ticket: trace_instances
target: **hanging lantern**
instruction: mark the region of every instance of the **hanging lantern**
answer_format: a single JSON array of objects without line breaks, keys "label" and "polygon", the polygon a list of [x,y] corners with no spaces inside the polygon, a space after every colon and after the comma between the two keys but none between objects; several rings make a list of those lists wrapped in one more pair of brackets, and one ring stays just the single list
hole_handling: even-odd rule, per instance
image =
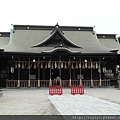
[{"label": "hanging lantern", "polygon": [[58,64],[58,69],[60,69],[60,61]]},{"label": "hanging lantern", "polygon": [[57,63],[55,61],[55,68],[57,68]]},{"label": "hanging lantern", "polygon": [[82,69],[85,69],[84,62],[82,64]]},{"label": "hanging lantern", "polygon": [[85,68],[87,68],[88,63],[87,65],[87,60],[86,58],[84,62],[85,64]]},{"label": "hanging lantern", "polygon": [[67,69],[67,63],[65,63],[65,65],[64,69]]},{"label": "hanging lantern", "polygon": [[78,69],[78,64],[76,62],[76,67],[74,68]]},{"label": "hanging lantern", "polygon": [[74,69],[74,64],[72,62],[72,69]]},{"label": "hanging lantern", "polygon": [[106,67],[103,67],[103,71],[102,69],[103,73],[106,73],[107,70]]},{"label": "hanging lantern", "polygon": [[14,67],[11,67],[10,70],[11,73],[14,73]]},{"label": "hanging lantern", "polygon": [[45,69],[47,69],[47,63],[45,63]]},{"label": "hanging lantern", "polygon": [[51,69],[54,69],[53,63],[52,62]]},{"label": "hanging lantern", "polygon": [[36,63],[34,63],[34,69],[36,69]]}]

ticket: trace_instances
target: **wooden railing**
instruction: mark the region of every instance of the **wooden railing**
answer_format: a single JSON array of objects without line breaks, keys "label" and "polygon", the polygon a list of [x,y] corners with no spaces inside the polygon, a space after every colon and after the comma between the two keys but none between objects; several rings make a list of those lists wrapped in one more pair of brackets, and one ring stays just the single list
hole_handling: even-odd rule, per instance
[{"label": "wooden railing", "polygon": [[40,80],[40,87],[49,87],[49,80]]},{"label": "wooden railing", "polygon": [[100,87],[100,80],[93,80],[93,83],[94,87]]},{"label": "wooden railing", "polygon": [[82,80],[82,85],[83,83],[84,87],[91,87],[91,81],[89,80]]},{"label": "wooden railing", "polygon": [[71,80],[71,85],[80,85],[80,80]]},{"label": "wooden railing", "polygon": [[69,80],[62,80],[62,86],[65,87],[69,87]]},{"label": "wooden railing", "polygon": [[111,86],[110,81],[110,80],[105,79],[107,80],[102,80],[102,86],[105,87],[110,87]]},{"label": "wooden railing", "polygon": [[17,80],[6,80],[6,88],[16,88],[17,86]]},{"label": "wooden railing", "polygon": [[[18,80],[6,80],[6,88],[17,88]],[[49,87],[49,84],[50,80],[40,80],[40,87]],[[110,85],[110,80],[101,80],[101,87],[110,87],[111,83]],[[20,87],[24,87],[24,88],[28,87],[28,80],[20,80]],[[84,87],[91,87],[91,80],[82,80],[82,85],[83,83]],[[38,80],[30,80],[30,87],[38,87]],[[62,86],[65,87],[70,87],[69,84],[70,86],[70,81],[68,80],[62,80]],[[93,87],[100,87],[100,80],[93,80]],[[80,85],[80,80],[71,80],[71,85]],[[54,85],[54,81],[52,79],[52,85]]]},{"label": "wooden railing", "polygon": [[28,80],[21,80],[20,83],[20,87],[28,87]]},{"label": "wooden railing", "polygon": [[30,83],[30,87],[38,87],[38,80],[31,80]]}]

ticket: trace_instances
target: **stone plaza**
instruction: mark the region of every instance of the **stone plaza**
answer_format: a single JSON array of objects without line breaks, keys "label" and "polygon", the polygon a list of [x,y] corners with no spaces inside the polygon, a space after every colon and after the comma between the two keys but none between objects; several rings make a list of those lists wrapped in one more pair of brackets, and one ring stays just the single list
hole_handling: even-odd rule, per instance
[{"label": "stone plaza", "polygon": [[63,94],[61,95],[52,95],[54,96],[49,95],[49,89],[47,88],[39,88],[41,89],[32,88],[26,89],[28,88],[21,88],[19,89],[1,89],[1,90],[3,94],[0,98],[0,115],[120,115],[120,90],[119,90],[116,88],[85,88],[85,94],[81,95],[77,94],[78,95],[72,95],[70,92],[70,88],[63,88]]}]

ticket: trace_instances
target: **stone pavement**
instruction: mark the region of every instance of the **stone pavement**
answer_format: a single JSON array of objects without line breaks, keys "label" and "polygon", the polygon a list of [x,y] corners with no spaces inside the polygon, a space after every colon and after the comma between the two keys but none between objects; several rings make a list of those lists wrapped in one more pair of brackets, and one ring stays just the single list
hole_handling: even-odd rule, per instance
[{"label": "stone pavement", "polygon": [[76,95],[64,94],[60,96],[59,95],[49,96],[49,98],[56,107],[59,112],[63,115],[120,115],[120,104],[113,103],[108,101],[102,100],[98,98],[92,96],[86,95]]},{"label": "stone pavement", "polygon": [[63,95],[54,95],[52,96],[48,94],[48,89],[46,88],[39,88],[41,89],[33,88],[28,88],[24,89],[20,88],[21,89],[2,89],[3,95],[4,96],[0,97],[0,115],[61,115],[59,114],[64,115],[120,115],[120,90],[118,90],[115,88],[85,88],[85,94],[83,95],[71,95],[70,92],[70,88],[64,88],[63,91]]},{"label": "stone pavement", "polygon": [[115,88],[85,88],[85,94],[83,95],[72,95],[70,94],[70,90],[66,89],[62,90],[64,91],[64,94],[60,96],[59,95],[49,96],[49,98],[54,105],[57,109],[62,115],[120,115],[120,90],[118,90]]}]

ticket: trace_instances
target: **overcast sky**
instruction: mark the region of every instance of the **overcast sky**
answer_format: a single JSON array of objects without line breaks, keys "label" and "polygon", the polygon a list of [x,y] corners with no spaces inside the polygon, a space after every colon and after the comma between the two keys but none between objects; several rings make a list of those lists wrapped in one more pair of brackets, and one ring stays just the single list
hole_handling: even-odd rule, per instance
[{"label": "overcast sky", "polygon": [[8,31],[12,28],[11,24],[28,25],[51,25],[53,26],[58,22],[59,25],[64,26],[95,26],[94,30],[98,33],[117,34],[120,36],[120,10],[120,0],[0,0],[0,32],[4,32]]}]

